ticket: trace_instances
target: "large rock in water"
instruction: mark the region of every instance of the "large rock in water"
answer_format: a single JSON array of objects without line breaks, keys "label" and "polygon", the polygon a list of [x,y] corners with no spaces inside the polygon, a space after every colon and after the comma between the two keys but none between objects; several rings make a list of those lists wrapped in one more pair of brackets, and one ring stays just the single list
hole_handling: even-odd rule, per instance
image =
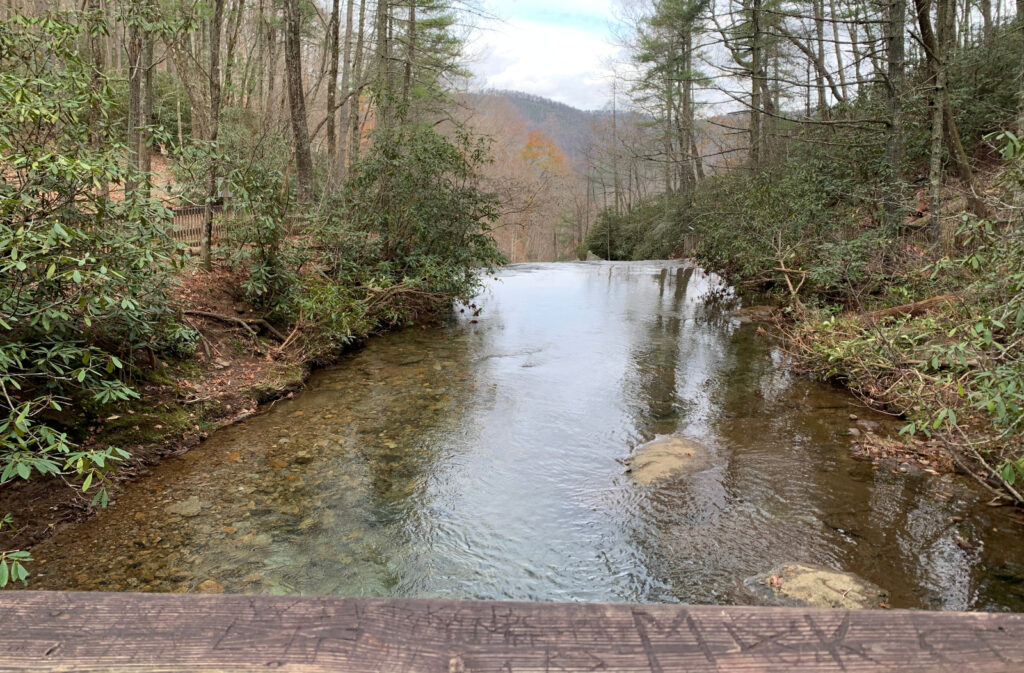
[{"label": "large rock in water", "polygon": [[644,485],[650,485],[668,478],[682,474],[689,474],[706,469],[711,465],[706,449],[689,440],[677,437],[662,437],[638,447],[630,464],[629,473],[634,482]]},{"label": "large rock in water", "polygon": [[888,592],[873,584],[854,575],[811,564],[787,563],[774,568],[770,573],[752,578],[746,582],[747,587],[756,595],[761,602],[770,605],[818,608],[861,609],[877,608],[888,600]]}]

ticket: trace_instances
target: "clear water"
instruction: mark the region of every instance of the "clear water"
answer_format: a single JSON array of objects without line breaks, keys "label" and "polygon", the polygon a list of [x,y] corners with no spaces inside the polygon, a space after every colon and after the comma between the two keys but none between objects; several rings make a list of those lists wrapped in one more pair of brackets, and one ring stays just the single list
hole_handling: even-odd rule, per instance
[{"label": "clear water", "polygon": [[[381,337],[314,377],[307,391],[243,424],[218,432],[207,443],[127,486],[114,507],[87,523],[66,529],[38,548],[32,588],[128,591],[192,591],[210,580],[228,592],[576,601],[751,603],[742,581],[786,561],[812,562],[855,573],[891,591],[893,607],[1024,611],[1024,541],[1009,512],[985,506],[985,494],[961,477],[895,473],[849,457],[850,413],[893,426],[839,390],[788,374],[755,326],[741,326],[724,310],[718,278],[677,263],[596,263],[511,266],[487,284],[480,317],[462,316],[447,327],[407,330]],[[665,433],[691,438],[709,451],[711,468],[648,487],[632,484],[621,463],[640,444]]]}]

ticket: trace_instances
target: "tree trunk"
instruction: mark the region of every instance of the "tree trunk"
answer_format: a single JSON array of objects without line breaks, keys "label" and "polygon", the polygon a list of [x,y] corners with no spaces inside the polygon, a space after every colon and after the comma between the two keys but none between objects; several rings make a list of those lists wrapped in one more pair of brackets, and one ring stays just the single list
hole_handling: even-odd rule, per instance
[{"label": "tree trunk", "polygon": [[885,210],[888,213],[891,225],[898,218],[899,208],[898,184],[901,177],[904,152],[902,97],[905,86],[905,40],[906,0],[892,0],[887,5],[887,85],[886,89],[889,124],[887,128],[886,157],[894,189],[890,190]]},{"label": "tree trunk", "polygon": [[823,118],[828,116],[828,106],[826,94],[825,77],[827,66],[825,59],[823,0],[812,0],[814,16],[816,50],[815,54],[816,61],[819,65],[816,69],[816,84],[818,104],[818,114]]},{"label": "tree trunk", "polygon": [[616,214],[622,214],[623,200],[621,178],[618,167],[618,134],[617,111],[617,81],[613,80],[612,123],[612,153],[611,157],[612,163],[612,174],[614,186],[614,194],[615,210]]},{"label": "tree trunk", "polygon": [[410,91],[412,83],[413,61],[414,63],[417,36],[416,31],[416,16],[417,0],[409,0],[407,38],[406,57],[402,96],[403,106],[408,112]]},{"label": "tree trunk", "polygon": [[[90,29],[90,52],[92,63],[91,83],[95,92],[102,89],[105,70],[105,62],[106,48],[103,38],[103,29],[105,22],[105,16],[101,8],[101,0],[88,0],[87,10]],[[91,148],[96,151],[101,150],[103,142],[99,129],[99,124],[102,112],[98,105],[94,105],[90,111],[89,128]],[[107,181],[103,180],[99,189],[100,195],[104,198],[109,197],[109,185]]]},{"label": "tree trunk", "polygon": [[224,77],[224,92],[225,104],[230,106],[234,100],[233,75],[236,62],[236,54],[238,39],[245,7],[245,0],[238,0],[232,12],[232,17],[229,23],[230,29],[228,38]]},{"label": "tree trunk", "polygon": [[[858,26],[859,20],[859,5],[854,1],[849,4],[853,13],[852,16],[852,21],[848,24],[849,28],[851,47],[853,57],[854,73],[857,92],[862,85],[862,78],[861,65],[863,56],[860,45]],[[905,0],[901,0],[904,4]]]},{"label": "tree trunk", "polygon": [[365,84],[364,61],[366,0],[360,0],[359,20],[355,50],[353,58],[353,79],[356,83],[349,101],[349,124],[350,130],[348,160],[350,164],[358,161],[361,147],[362,137],[360,119],[360,108],[361,94]]},{"label": "tree trunk", "polygon": [[[1018,131],[1024,135],[1024,48],[1019,49],[1020,56],[1019,71],[1019,83],[1020,99],[1018,111]],[[1024,0],[1017,0],[1016,5],[1016,22],[1022,43],[1022,47],[1024,47]],[[999,3],[1000,8],[1002,3]]]},{"label": "tree trunk", "polygon": [[[930,13],[932,0],[914,0],[915,8],[919,27],[925,47],[929,78],[932,90],[929,103],[931,118],[929,175],[929,198],[930,226],[933,238],[938,242],[941,236],[941,228],[939,214],[942,183],[942,159],[943,117],[944,109],[942,103],[941,88],[944,83],[943,69],[938,66],[938,46],[932,31]],[[944,0],[939,0],[941,6]]]},{"label": "tree trunk", "polygon": [[843,58],[843,53],[841,47],[839,28],[840,22],[836,6],[835,0],[829,0],[829,9],[832,20],[832,30],[834,43],[833,47],[836,59],[836,63],[840,85],[844,100],[849,100],[849,93]]},{"label": "tree trunk", "polygon": [[[266,87],[266,97],[264,103],[264,124],[269,127],[270,122],[273,117],[276,89],[276,80],[278,56],[278,42],[276,29],[271,21],[266,21],[265,36],[267,54],[266,71],[267,78]],[[273,4],[270,9],[273,11]]]},{"label": "tree trunk", "polygon": [[353,103],[351,89],[352,77],[352,61],[351,56],[352,48],[354,0],[347,0],[345,37],[344,42],[344,52],[342,58],[342,76],[341,91],[344,98],[340,116],[341,141],[340,146],[340,158],[338,162],[339,180],[344,183],[346,176],[346,129],[348,128],[350,107]]},{"label": "tree trunk", "polygon": [[[672,168],[674,162],[672,138],[673,104],[674,84],[666,74],[664,78],[665,94],[665,126],[663,132],[664,172],[664,190],[666,197],[672,193],[674,189],[673,172]],[[665,198],[666,222],[668,218],[668,199]]]},{"label": "tree trunk", "polygon": [[336,164],[337,144],[336,123],[337,119],[336,102],[338,79],[340,36],[340,5],[339,0],[332,0],[332,9],[329,22],[328,35],[329,68],[327,98],[327,147],[329,162],[329,173],[333,173]]},{"label": "tree trunk", "polygon": [[993,27],[992,2],[991,0],[980,0],[979,5],[983,21],[983,38],[986,43],[990,41]]},{"label": "tree trunk", "polygon": [[301,18],[299,0],[284,0],[285,18],[285,68],[288,87],[288,96],[295,156],[297,183],[297,195],[299,203],[309,203],[313,198],[313,169],[306,113],[305,96],[302,79],[301,35]]},{"label": "tree trunk", "polygon": [[[950,51],[954,28],[952,0],[937,0],[937,22],[938,34],[932,29],[930,15],[930,0],[915,0],[918,22],[926,54],[929,76],[934,91],[932,141],[934,150],[935,119],[939,121],[940,142],[944,135],[952,164],[967,193],[968,208],[979,218],[989,217],[988,209],[975,192],[971,168],[962,144],[953,114],[946,82],[947,78],[945,56]],[[942,243],[952,244],[951,237],[946,236]],[[939,150],[940,174],[941,172],[941,145]],[[930,179],[934,180],[935,176],[931,175]],[[932,164],[936,160],[933,155]]]},{"label": "tree trunk", "polygon": [[149,176],[152,169],[152,135],[151,130],[153,119],[153,81],[154,59],[154,44],[153,35],[148,31],[143,33],[144,43],[142,53],[142,75],[141,92],[142,96],[140,118],[139,149],[138,147],[140,169],[144,175],[142,181],[142,194],[146,197],[150,196],[149,188],[151,181]]},{"label": "tree trunk", "polygon": [[209,39],[210,45],[208,78],[210,106],[209,116],[210,126],[208,139],[213,152],[208,170],[206,195],[201,242],[201,261],[203,268],[208,271],[212,270],[212,227],[214,202],[217,197],[218,164],[216,147],[218,138],[221,97],[220,66],[220,46],[223,23],[224,4],[225,0],[214,0],[214,12],[209,29]]},{"label": "tree trunk", "polygon": [[762,158],[762,120],[761,115],[762,103],[761,98],[762,94],[761,73],[763,66],[762,62],[761,29],[761,14],[762,0],[752,0],[751,23],[751,96],[749,133],[750,137],[750,162],[753,172],[760,170]]},{"label": "tree trunk", "polygon": [[682,87],[683,125],[679,139],[680,153],[685,159],[686,182],[688,193],[692,194],[692,190],[697,181],[695,157],[690,148],[695,122],[692,69],[693,55],[693,25],[690,21],[684,30],[682,38],[683,78]]},{"label": "tree trunk", "polygon": [[141,135],[140,129],[142,117],[143,73],[143,44],[141,18],[133,11],[129,16],[130,24],[128,28],[129,35],[128,44],[129,98],[128,127],[128,161],[130,173],[125,185],[125,198],[136,192],[139,186],[138,174],[141,169],[140,141]]},{"label": "tree trunk", "polygon": [[391,62],[392,50],[390,30],[390,0],[377,0],[376,27],[376,81],[374,86],[377,110],[376,115],[376,123],[378,128],[385,130],[389,127],[391,119],[391,105],[394,92],[391,85]]}]

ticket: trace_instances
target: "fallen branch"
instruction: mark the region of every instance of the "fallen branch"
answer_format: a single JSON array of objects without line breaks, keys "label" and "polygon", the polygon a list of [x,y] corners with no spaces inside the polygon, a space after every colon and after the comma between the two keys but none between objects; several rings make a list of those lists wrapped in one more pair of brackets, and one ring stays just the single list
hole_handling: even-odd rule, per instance
[{"label": "fallen branch", "polygon": [[955,294],[946,294],[917,302],[866,313],[862,316],[865,322],[873,323],[891,317],[917,317],[927,313],[941,304],[955,301],[959,296]]},{"label": "fallen branch", "polygon": [[301,322],[300,320],[289,335],[274,352],[274,358],[279,357],[290,344],[295,336],[299,333]]}]

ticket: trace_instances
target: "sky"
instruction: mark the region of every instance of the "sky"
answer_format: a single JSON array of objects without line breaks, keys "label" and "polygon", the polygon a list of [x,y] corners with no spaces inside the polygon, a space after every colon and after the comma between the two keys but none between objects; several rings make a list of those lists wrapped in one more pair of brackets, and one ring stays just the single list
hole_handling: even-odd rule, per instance
[{"label": "sky", "polygon": [[474,56],[470,68],[475,74],[474,86],[481,88],[516,90],[538,95],[587,110],[602,108],[610,98],[610,65],[618,50],[612,38],[616,0],[486,0],[486,9],[497,18],[481,18],[470,49]]}]

